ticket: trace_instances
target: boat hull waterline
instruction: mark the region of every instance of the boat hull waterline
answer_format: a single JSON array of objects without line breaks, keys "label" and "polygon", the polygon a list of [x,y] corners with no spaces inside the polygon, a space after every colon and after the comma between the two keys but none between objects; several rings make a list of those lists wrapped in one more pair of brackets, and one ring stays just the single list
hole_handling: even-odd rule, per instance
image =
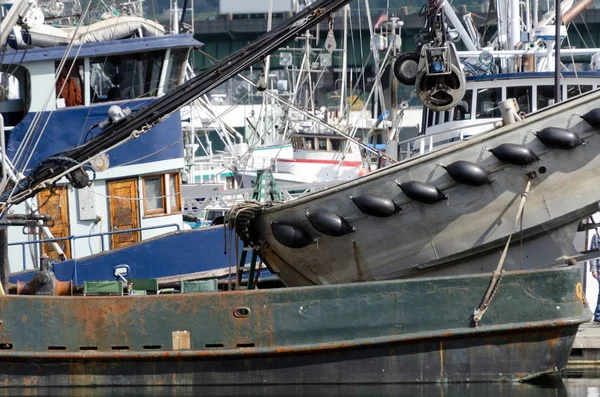
[{"label": "boat hull waterline", "polygon": [[145,296],[52,297],[34,296],[0,296],[0,386],[69,386],[259,384],[321,384],[498,381],[526,380],[565,367],[579,324],[590,319],[590,312],[581,293],[580,268],[570,268],[506,273],[496,295],[477,328],[472,325],[473,308],[478,306],[489,284],[489,275],[445,277],[267,290]]},{"label": "boat hull waterline", "polygon": [[[528,180],[531,184],[520,229],[513,239],[504,266],[507,271],[539,267],[577,254],[573,241],[579,222],[598,210],[600,174],[600,133],[580,116],[600,107],[600,91],[596,91],[544,109],[518,122],[439,149],[428,154],[398,163],[349,182],[285,203],[268,206],[254,212],[250,227],[244,237],[258,252],[267,265],[289,286],[329,284],[414,277],[491,272],[497,265],[506,241],[513,231],[518,205]],[[326,236],[310,225],[307,214],[326,210],[342,218],[355,228],[354,232],[341,236]],[[566,150],[548,147],[535,134],[547,127],[556,127],[573,132],[586,143]],[[414,181],[431,190],[439,189],[441,199],[419,201],[409,197],[400,188]],[[522,148],[514,161],[522,161],[522,151],[534,156],[534,161],[521,166],[500,160],[490,151],[495,148],[512,149],[515,143]],[[295,242],[290,245],[273,231],[282,224],[294,227],[288,231]],[[384,213],[362,208],[359,201],[366,198]],[[377,204],[374,198],[388,200],[389,205]],[[463,174],[456,175],[456,169],[462,167]]]}]

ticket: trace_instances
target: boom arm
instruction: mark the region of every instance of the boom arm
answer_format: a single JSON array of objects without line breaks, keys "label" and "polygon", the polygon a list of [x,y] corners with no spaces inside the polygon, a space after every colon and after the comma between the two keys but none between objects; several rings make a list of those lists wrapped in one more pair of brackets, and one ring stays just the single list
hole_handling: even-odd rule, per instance
[{"label": "boom arm", "polygon": [[0,199],[5,204],[16,204],[32,196],[65,175],[71,180],[76,178],[75,174],[80,170],[80,164],[130,138],[146,131],[179,109],[258,62],[290,40],[316,25],[338,9],[348,4],[351,0],[319,0],[297,14],[286,23],[273,29],[241,49],[221,60],[206,72],[191,79],[151,104],[132,115],[128,115],[107,127],[102,132],[86,143],[50,157],[44,161],[26,177],[18,182],[12,197],[10,199],[6,191]]}]

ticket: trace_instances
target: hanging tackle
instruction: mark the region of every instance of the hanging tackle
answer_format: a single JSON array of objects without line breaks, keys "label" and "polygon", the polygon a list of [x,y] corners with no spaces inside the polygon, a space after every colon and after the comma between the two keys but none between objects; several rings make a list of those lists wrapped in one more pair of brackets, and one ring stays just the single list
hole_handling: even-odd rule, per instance
[{"label": "hanging tackle", "polygon": [[399,81],[406,85],[414,85],[416,94],[423,105],[434,111],[445,111],[454,107],[464,97],[466,81],[454,44],[448,40],[445,14],[442,7],[444,0],[431,0],[422,8],[425,15],[425,26],[416,37],[417,45],[416,51],[403,53],[399,55],[394,65],[394,74]]}]

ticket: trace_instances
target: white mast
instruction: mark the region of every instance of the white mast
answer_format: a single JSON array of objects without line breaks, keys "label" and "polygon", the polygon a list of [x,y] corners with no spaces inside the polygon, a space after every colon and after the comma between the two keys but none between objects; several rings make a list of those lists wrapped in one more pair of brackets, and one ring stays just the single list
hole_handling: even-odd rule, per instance
[{"label": "white mast", "polygon": [[[342,82],[340,90],[340,100],[339,113],[340,119],[344,112],[345,98],[346,94],[345,91],[346,87],[347,71],[347,49],[348,23],[347,23],[349,15],[349,5],[344,7],[343,39],[342,58]],[[338,122],[341,122],[341,118]]]}]

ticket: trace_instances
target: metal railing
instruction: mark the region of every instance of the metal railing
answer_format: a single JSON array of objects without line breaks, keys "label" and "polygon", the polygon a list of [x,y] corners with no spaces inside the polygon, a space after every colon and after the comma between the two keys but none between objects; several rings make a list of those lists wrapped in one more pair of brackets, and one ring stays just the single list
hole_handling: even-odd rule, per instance
[{"label": "metal railing", "polygon": [[[75,236],[73,235],[66,237],[49,239],[35,240],[19,242],[9,243],[8,246],[21,246],[22,258],[22,266],[23,270],[26,270],[26,246],[34,244],[39,244],[57,242],[68,241],[66,240],[74,241],[82,239],[88,239],[94,237],[100,237],[101,245],[101,252],[106,252],[105,246],[104,237],[118,234],[129,233],[173,227],[178,231],[181,229],[179,224],[168,224],[166,225],[161,225],[121,230],[96,233],[92,234]],[[75,253],[75,246],[73,243],[72,248],[72,258],[77,260]],[[38,262],[34,261],[34,266],[36,266]],[[94,253],[90,253],[92,256]]]}]

